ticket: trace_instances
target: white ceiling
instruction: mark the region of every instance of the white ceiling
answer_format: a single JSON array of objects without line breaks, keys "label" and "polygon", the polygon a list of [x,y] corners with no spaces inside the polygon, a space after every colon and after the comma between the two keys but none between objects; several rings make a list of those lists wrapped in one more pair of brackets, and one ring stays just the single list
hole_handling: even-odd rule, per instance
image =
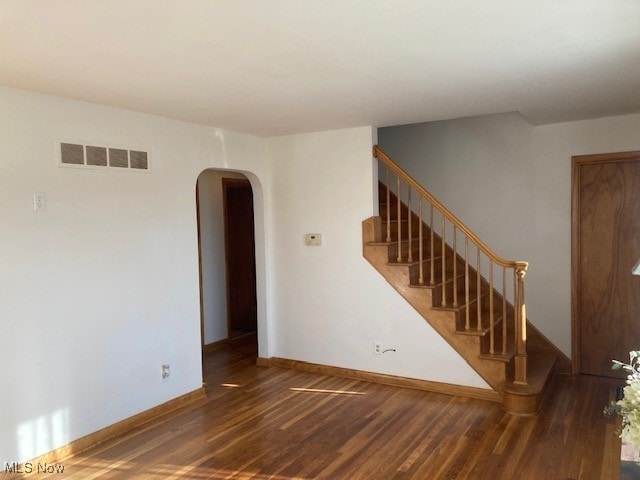
[{"label": "white ceiling", "polygon": [[0,0],[0,84],[265,136],[288,134],[364,125],[385,126],[518,110],[532,123],[539,124],[640,112],[640,0],[127,0]]}]

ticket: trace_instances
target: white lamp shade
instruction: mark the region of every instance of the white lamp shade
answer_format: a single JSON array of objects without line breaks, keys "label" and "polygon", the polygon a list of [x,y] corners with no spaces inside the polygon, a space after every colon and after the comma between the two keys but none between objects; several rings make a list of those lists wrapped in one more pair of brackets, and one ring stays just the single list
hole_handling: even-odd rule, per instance
[{"label": "white lamp shade", "polygon": [[639,260],[632,269],[632,274],[635,275],[640,275],[640,260]]}]

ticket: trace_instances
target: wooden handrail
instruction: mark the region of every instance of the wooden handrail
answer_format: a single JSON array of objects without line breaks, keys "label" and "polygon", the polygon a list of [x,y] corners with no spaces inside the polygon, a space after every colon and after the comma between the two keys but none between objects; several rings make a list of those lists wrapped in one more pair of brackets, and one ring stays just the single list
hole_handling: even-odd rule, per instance
[{"label": "wooden handrail", "polygon": [[468,237],[495,263],[505,267],[526,271],[528,267],[528,262],[522,261],[512,261],[504,259],[494,252],[473,232],[454,215],[441,203],[418,183],[412,177],[396,164],[375,144],[373,151],[374,157],[377,158],[390,168],[412,188],[413,188],[442,214],[450,222]]}]

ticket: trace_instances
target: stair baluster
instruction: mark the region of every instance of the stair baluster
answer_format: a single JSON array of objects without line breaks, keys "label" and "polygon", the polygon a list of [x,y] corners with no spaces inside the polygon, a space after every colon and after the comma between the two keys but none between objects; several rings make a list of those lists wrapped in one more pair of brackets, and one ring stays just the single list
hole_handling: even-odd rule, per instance
[{"label": "stair baluster", "polygon": [[494,319],[494,301],[493,278],[493,262],[490,258],[489,263],[489,296],[490,334],[490,354],[495,354],[495,342]]},{"label": "stair baluster", "polygon": [[458,261],[457,256],[457,229],[454,223],[453,228],[453,305],[454,309],[458,307],[458,302],[457,281],[458,281],[457,274],[457,265]]},{"label": "stair baluster", "polygon": [[430,231],[430,282],[429,282],[431,286],[435,285],[435,268],[434,245],[434,208],[432,203],[430,206],[430,225],[429,223]]},{"label": "stair baluster", "polygon": [[482,283],[480,279],[481,273],[481,252],[479,248],[476,248],[477,252],[476,279],[476,285],[477,283],[476,292],[476,298],[477,302],[476,309],[477,313],[476,330],[482,330],[482,311],[481,288]]},{"label": "stair baluster", "polygon": [[446,219],[443,214],[441,225],[442,230],[441,237],[441,258],[442,280],[442,295],[441,306],[446,308],[446,239],[445,241],[446,233]]},{"label": "stair baluster", "polygon": [[465,330],[469,331],[471,327],[470,326],[470,291],[469,268],[469,238],[465,234]]},{"label": "stair baluster", "polygon": [[502,319],[503,317],[502,326],[502,348],[501,350],[503,355],[507,355],[507,322],[506,287],[506,268],[507,267],[503,266],[502,301]]},{"label": "stair baluster", "polygon": [[407,202],[408,208],[408,251],[407,260],[410,264],[413,260],[412,253],[412,214],[411,191],[411,186],[408,186],[408,204]]},{"label": "stair baluster", "polygon": [[390,199],[390,169],[388,165],[386,168],[386,178],[387,182],[386,195],[386,223],[387,229],[386,242],[391,242],[391,223],[390,214],[391,210]]},{"label": "stair baluster", "polygon": [[420,285],[424,285],[423,264],[423,217],[422,200],[421,196],[418,196],[419,208],[419,278],[418,282]]},{"label": "stair baluster", "polygon": [[401,199],[401,179],[399,174],[397,177],[397,228],[398,248],[397,261],[400,262],[402,261],[402,247],[401,249],[402,241],[401,234],[402,230]]}]

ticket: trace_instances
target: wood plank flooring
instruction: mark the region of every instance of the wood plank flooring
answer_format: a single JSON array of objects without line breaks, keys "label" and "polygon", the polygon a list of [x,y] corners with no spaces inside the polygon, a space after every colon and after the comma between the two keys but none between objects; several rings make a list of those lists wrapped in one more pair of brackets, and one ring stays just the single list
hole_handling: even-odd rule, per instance
[{"label": "wood plank flooring", "polygon": [[25,478],[118,479],[366,479],[370,480],[431,479],[618,479],[620,442],[616,435],[617,421],[603,418],[602,409],[613,396],[614,387],[619,381],[593,377],[556,377],[540,416],[527,418],[509,416],[502,411],[500,404],[284,369],[256,367],[254,346],[245,345],[206,353],[204,365],[207,398],[165,415],[114,439],[63,461],[65,473],[46,476],[26,475]]}]

